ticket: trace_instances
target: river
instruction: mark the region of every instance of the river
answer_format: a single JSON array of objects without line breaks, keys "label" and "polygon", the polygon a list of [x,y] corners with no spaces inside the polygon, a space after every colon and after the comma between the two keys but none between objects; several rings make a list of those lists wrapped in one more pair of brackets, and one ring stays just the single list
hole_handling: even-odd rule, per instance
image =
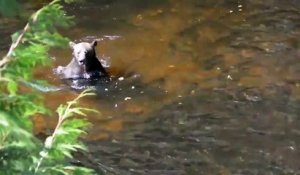
[{"label": "river", "polygon": [[[278,174],[283,175],[300,174],[300,122],[299,118],[300,110],[300,2],[293,0],[200,0],[145,0],[90,0],[85,3],[65,6],[68,14],[74,15],[76,23],[71,29],[62,32],[76,42],[98,40],[97,55],[110,65],[108,69],[114,80],[110,84],[98,83],[95,87],[98,95],[82,100],[82,105],[100,110],[101,114],[91,114],[87,117],[93,124],[85,141],[91,152],[77,157],[82,164],[101,169],[108,174],[183,175],[206,175],[210,174],[231,175],[269,175]],[[35,76],[39,79],[45,79],[55,86],[68,86],[64,90],[44,93],[47,106],[52,109],[76,96],[80,90],[76,90],[53,74],[52,69],[59,65],[66,65],[71,59],[71,49],[52,50],[53,65],[47,68],[38,69]],[[37,130],[42,130],[54,124],[57,120],[36,118]],[[16,22],[14,26],[1,27],[1,35],[6,35],[21,24]],[[2,52],[8,47],[9,39],[4,39],[0,44]]]}]

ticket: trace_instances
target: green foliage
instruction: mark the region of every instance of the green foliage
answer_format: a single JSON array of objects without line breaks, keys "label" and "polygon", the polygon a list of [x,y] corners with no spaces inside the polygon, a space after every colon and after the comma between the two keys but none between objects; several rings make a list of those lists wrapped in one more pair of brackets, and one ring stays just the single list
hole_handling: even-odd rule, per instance
[{"label": "green foliage", "polygon": [[67,103],[67,105],[62,105],[57,109],[58,117],[57,125],[52,135],[46,138],[44,145],[41,144],[32,134],[28,129],[23,129],[28,127],[21,126],[20,120],[25,120],[23,119],[15,119],[10,115],[0,111],[0,174],[46,174],[52,175],[61,174],[93,174],[92,170],[82,167],[71,166],[65,163],[65,158],[72,158],[72,152],[80,150],[86,150],[85,146],[81,143],[78,140],[81,135],[86,133],[85,131],[89,125],[89,124],[85,119],[71,118],[77,114],[85,116],[85,111],[94,111],[89,109],[78,107],[78,100],[83,97],[89,95],[93,95],[88,89],[79,95],[76,99]]},{"label": "green foliage", "polygon": [[40,44],[30,44],[32,45],[25,46],[21,46],[14,51],[13,56],[14,61],[10,62],[2,72],[5,78],[6,77],[12,79],[23,79],[28,80],[32,78],[32,72],[31,70],[38,65],[45,65],[50,62],[47,53],[48,53],[48,49],[47,47]]},{"label": "green foliage", "polygon": [[19,121],[11,117],[11,115],[6,114],[2,111],[0,114],[0,159],[0,174],[19,174],[29,171],[28,167],[30,167],[33,161],[32,156],[36,155],[38,150],[37,145],[36,139],[33,137],[32,133],[25,129],[19,125]]},{"label": "green foliage", "polygon": [[68,16],[66,16],[62,6],[58,3],[54,3],[45,7],[44,7],[42,11],[39,11],[39,13],[37,17],[33,16],[30,22],[31,26],[30,31],[26,33],[26,37],[30,43],[35,43],[44,46],[44,44],[51,47],[56,46],[65,46],[69,41],[68,39],[62,36],[58,33],[56,29],[57,27],[61,27],[65,28],[68,27],[73,24],[72,19],[72,17]]},{"label": "green foliage", "polygon": [[[55,0],[42,8],[32,15],[24,29],[12,35],[12,44],[6,56],[0,60],[0,160],[0,175],[29,174],[47,174],[51,175],[70,174],[93,174],[92,170],[82,167],[71,166],[66,160],[66,158],[72,158],[72,152],[80,150],[86,150],[83,144],[79,142],[79,138],[85,131],[89,124],[85,119],[73,118],[73,116],[85,116],[85,112],[93,111],[78,106],[78,100],[82,97],[93,94],[89,91],[85,91],[74,100],[67,103],[67,105],[62,105],[57,109],[58,117],[58,122],[53,134],[46,139],[44,144],[32,134],[33,125],[31,117],[40,114],[51,114],[48,110],[44,108],[42,96],[36,90],[38,86],[33,87],[31,82],[41,82],[38,80],[34,80],[32,72],[36,66],[44,66],[49,64],[49,60],[48,52],[51,47],[65,47],[69,40],[58,33],[57,28],[61,27],[65,28],[73,24],[72,17],[66,16],[59,0]],[[15,0],[0,0],[0,12],[10,15],[14,15],[17,11],[19,6]],[[27,85],[26,94],[20,90],[20,84]]]},{"label": "green foliage", "polygon": [[[85,116],[84,111],[91,111],[89,109],[78,107],[78,100],[83,97],[89,95],[94,95],[88,89],[80,94],[77,98],[72,101],[70,101],[65,105],[60,105],[57,111],[59,117],[58,120],[57,125],[52,135],[46,138],[43,149],[40,153],[40,158],[35,169],[35,174],[40,174],[44,173],[55,174],[59,173],[66,174],[71,170],[78,171],[78,172],[83,171],[92,173],[92,171],[81,167],[71,166],[67,166],[67,168],[62,166],[56,166],[63,164],[65,157],[72,158],[72,152],[80,150],[86,150],[85,146],[78,141],[80,135],[85,134],[85,130],[90,124],[85,120],[71,117],[77,114]],[[58,164],[59,161],[61,164]],[[57,167],[58,168],[52,168]]]}]

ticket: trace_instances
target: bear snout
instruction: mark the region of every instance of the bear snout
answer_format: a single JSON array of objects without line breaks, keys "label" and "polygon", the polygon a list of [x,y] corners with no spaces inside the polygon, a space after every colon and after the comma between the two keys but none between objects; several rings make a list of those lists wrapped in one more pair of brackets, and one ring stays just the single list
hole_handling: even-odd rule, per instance
[{"label": "bear snout", "polygon": [[80,60],[78,61],[79,65],[84,65],[85,63],[85,59]]}]

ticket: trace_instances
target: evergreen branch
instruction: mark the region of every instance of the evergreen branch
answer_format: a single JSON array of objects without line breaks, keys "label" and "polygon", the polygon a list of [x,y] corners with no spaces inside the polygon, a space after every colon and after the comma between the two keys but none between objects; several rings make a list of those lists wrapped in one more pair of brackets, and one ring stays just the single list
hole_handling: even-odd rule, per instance
[{"label": "evergreen branch", "polygon": [[11,60],[12,62],[12,55],[14,51],[18,46],[21,42],[26,32],[28,32],[30,30],[31,26],[37,19],[40,13],[48,6],[56,3],[60,1],[61,0],[53,0],[53,1],[48,4],[48,5],[43,7],[40,9],[35,13],[31,16],[31,20],[26,24],[22,31],[17,38],[11,45],[7,54],[0,61],[0,72],[4,69],[5,65],[7,65]]},{"label": "evergreen branch", "polygon": [[49,151],[52,148],[59,131],[66,119],[77,113],[72,109],[75,109],[74,105],[76,105],[81,98],[86,96],[93,95],[93,93],[89,92],[92,90],[88,89],[79,94],[74,100],[68,102],[67,105],[68,106],[60,106],[57,111],[58,115],[58,121],[56,126],[51,136],[50,136],[46,138],[43,151],[40,154],[41,156],[34,171],[35,174],[39,171],[40,167],[43,162],[45,158],[47,158]]}]

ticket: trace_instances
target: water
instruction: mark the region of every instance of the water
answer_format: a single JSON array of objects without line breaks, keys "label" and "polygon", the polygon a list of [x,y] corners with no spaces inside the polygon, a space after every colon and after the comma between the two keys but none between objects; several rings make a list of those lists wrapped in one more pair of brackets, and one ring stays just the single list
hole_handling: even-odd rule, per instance
[{"label": "water", "polygon": [[[133,0],[91,0],[84,4],[67,6],[66,10],[77,18],[74,28],[63,33],[75,41],[85,41],[100,40],[97,50],[98,56],[109,62],[109,70],[115,80],[110,83],[100,83],[96,86],[97,97],[83,99],[82,104],[99,110],[103,114],[88,116],[94,126],[90,131],[86,141],[90,148],[90,153],[77,156],[81,164],[90,166],[108,174],[160,174],[165,175],[198,174],[300,174],[299,163],[300,124],[299,119],[300,78],[300,61],[299,39],[300,33],[300,3],[295,0],[239,1],[227,0],[200,1],[194,0],[145,1]],[[46,73],[44,68],[36,71],[36,77],[50,81],[55,86],[64,86],[63,90],[44,93],[47,100],[46,105],[54,109],[61,103],[77,95],[79,90],[73,90],[51,72],[53,67],[68,64],[71,54],[71,50],[55,50],[51,53],[54,59],[54,64]],[[37,118],[37,130],[43,130],[46,126],[43,120]],[[16,26],[2,29],[1,35],[5,35]],[[7,40],[1,42],[0,48],[6,48]],[[48,123],[54,125],[56,121],[51,119]]]}]

